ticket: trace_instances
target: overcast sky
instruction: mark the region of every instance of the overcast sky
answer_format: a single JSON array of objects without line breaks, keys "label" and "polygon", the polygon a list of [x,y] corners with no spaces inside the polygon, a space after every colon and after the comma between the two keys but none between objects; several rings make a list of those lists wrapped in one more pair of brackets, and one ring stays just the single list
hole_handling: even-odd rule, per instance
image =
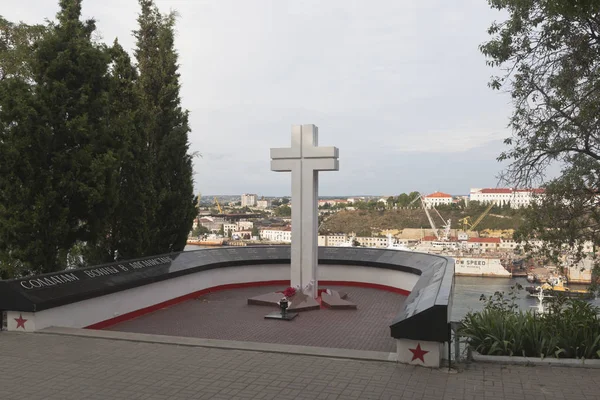
[{"label": "overcast sky", "polygon": [[[290,174],[270,172],[269,147],[289,147],[291,125],[313,123],[319,127],[319,144],[337,146],[340,150],[340,172],[321,172],[320,195],[369,194],[389,195],[416,190],[424,192],[439,190],[455,194],[467,194],[470,187],[495,187],[501,166],[494,160],[503,148],[502,139],[511,134],[506,128],[511,109],[509,96],[493,91],[486,86],[492,72],[477,47],[488,38],[486,30],[492,21],[503,17],[489,8],[485,0],[378,0],[374,1],[332,0],[156,0],[161,11],[176,10],[179,14],[176,45],[180,55],[183,106],[190,110],[191,149],[204,155],[195,161],[195,188],[204,194],[233,194],[248,192],[263,195],[286,195],[290,193]],[[83,17],[96,19],[100,37],[109,44],[117,36],[123,46],[131,51],[139,6],[136,0],[83,0]],[[47,18],[54,19],[58,6],[58,0],[3,0],[2,14],[9,20],[35,23]]]}]

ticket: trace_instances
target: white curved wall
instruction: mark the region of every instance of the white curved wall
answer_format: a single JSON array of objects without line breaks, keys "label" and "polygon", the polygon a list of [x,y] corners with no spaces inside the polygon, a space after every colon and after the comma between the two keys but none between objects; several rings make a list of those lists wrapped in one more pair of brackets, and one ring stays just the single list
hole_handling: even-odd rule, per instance
[{"label": "white curved wall", "polygon": [[84,327],[148,307],[192,293],[213,287],[229,284],[289,279],[289,265],[279,264],[272,265],[258,265],[242,267],[233,267],[219,268],[186,275],[90,299],[43,311],[36,313],[35,324],[37,330],[50,326],[75,327],[79,328]]},{"label": "white curved wall", "polygon": [[318,280],[323,281],[362,282],[377,285],[389,286],[395,288],[404,290],[410,292],[419,278],[419,275],[406,272],[388,269],[358,266],[338,265],[329,265],[318,269]]},{"label": "white curved wall", "polygon": [[[42,311],[34,313],[22,313],[9,311],[7,316],[8,330],[30,331],[37,330],[52,326],[82,328],[138,311],[165,302],[203,290],[224,285],[272,281],[290,281],[290,264],[272,264],[217,268],[162,281]],[[375,285],[382,285],[404,290],[410,292],[420,276],[405,272],[368,267],[340,265],[327,265],[318,269],[318,277],[319,281],[356,282]],[[28,320],[25,328],[18,328],[15,319],[21,315]]]}]

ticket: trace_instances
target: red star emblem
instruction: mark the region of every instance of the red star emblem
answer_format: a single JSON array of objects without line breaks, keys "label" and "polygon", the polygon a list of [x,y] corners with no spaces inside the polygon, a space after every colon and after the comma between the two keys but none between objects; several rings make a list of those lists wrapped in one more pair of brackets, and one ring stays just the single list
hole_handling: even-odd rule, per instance
[{"label": "red star emblem", "polygon": [[22,314],[20,314],[19,318],[14,318],[17,323],[17,330],[20,326],[21,327],[25,330],[25,322],[28,320],[22,318]]},{"label": "red star emblem", "polygon": [[413,356],[411,362],[416,360],[419,359],[424,363],[424,355],[428,353],[429,351],[422,350],[420,346],[420,344],[419,342],[416,348],[417,349],[409,349],[413,354]]}]

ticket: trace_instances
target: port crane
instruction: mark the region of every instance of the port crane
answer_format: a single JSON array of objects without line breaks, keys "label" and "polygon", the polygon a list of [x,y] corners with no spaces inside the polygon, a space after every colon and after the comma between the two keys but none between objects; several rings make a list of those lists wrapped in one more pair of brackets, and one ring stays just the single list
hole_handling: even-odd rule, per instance
[{"label": "port crane", "polygon": [[214,200],[217,206],[219,213],[219,214],[223,214],[223,211],[218,201],[217,197],[214,197]]},{"label": "port crane", "polygon": [[445,220],[444,219],[435,207],[431,207],[437,214],[440,219],[444,222],[443,228],[444,228],[443,234],[441,234],[435,224],[434,220],[429,211],[429,209],[425,203],[423,194],[419,193],[419,195],[409,203],[409,206],[416,202],[417,200],[421,200],[421,205],[427,217],[434,234],[438,240],[443,241],[448,241],[450,236],[451,224],[451,219]]},{"label": "port crane", "polygon": [[494,206],[496,204],[492,201],[485,210],[475,221],[476,222],[471,223],[471,217],[469,216],[465,217],[460,220],[463,226],[463,230],[466,232],[468,230],[474,230],[482,221],[488,214]]},{"label": "port crane", "polygon": [[467,216],[459,220],[459,221],[462,225],[462,230],[466,232],[471,224],[471,220],[470,216]]}]

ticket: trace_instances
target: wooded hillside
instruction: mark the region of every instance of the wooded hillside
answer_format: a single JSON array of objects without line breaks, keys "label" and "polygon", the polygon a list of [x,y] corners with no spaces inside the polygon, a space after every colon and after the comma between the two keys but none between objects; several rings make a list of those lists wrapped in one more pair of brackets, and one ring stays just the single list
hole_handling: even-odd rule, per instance
[{"label": "wooded hillside", "polygon": [[[380,211],[370,210],[342,211],[327,217],[320,230],[321,234],[332,233],[349,233],[354,232],[359,236],[370,236],[371,232],[386,229],[425,228],[430,227],[427,217],[422,209],[401,209],[399,210],[384,210]],[[505,215],[491,214],[486,216],[477,227],[477,231],[488,229],[515,229],[519,227],[522,221],[519,215]],[[479,214],[470,215],[467,211],[459,210],[439,211],[443,218],[452,220],[452,228],[461,228],[459,220],[469,215],[473,220],[477,218]],[[442,220],[435,214],[435,222],[438,227],[442,226]]]}]

